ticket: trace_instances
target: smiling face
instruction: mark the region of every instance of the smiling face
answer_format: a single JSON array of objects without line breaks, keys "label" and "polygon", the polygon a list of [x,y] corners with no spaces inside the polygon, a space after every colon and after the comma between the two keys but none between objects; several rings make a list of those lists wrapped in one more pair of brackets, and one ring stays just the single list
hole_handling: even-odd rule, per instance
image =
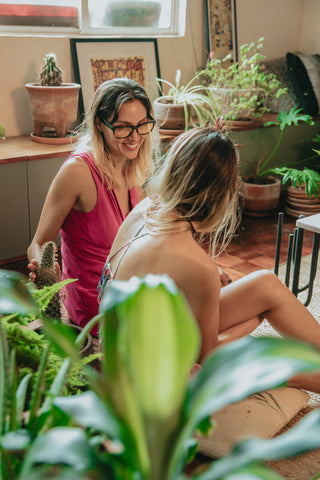
[{"label": "smiling face", "polygon": [[[129,137],[121,139],[115,138],[113,131],[102,122],[98,120],[97,126],[102,133],[112,159],[115,164],[121,164],[127,160],[134,160],[137,156],[140,148],[146,137],[138,134],[135,129]],[[147,110],[140,100],[134,100],[126,102],[120,107],[117,120],[112,125],[113,127],[124,126],[136,126],[148,121]],[[110,121],[111,117],[106,120]]]}]

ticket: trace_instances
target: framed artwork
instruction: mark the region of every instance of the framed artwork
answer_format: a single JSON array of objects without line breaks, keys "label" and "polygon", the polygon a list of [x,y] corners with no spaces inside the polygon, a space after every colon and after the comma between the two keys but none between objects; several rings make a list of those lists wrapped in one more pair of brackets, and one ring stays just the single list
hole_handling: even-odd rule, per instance
[{"label": "framed artwork", "polygon": [[152,101],[159,96],[159,89],[156,77],[160,78],[160,72],[157,39],[86,39],[80,38],[70,40],[76,82],[81,84],[80,97],[79,95],[80,107],[80,111],[82,115],[86,113],[89,107],[94,92],[100,84],[109,79],[113,78],[126,76],[134,80],[143,85]]},{"label": "framed artwork", "polygon": [[206,6],[207,34],[207,43],[208,55],[212,50],[214,57],[222,59],[231,52],[234,61],[238,60],[237,36],[236,21],[236,0],[205,0]]}]

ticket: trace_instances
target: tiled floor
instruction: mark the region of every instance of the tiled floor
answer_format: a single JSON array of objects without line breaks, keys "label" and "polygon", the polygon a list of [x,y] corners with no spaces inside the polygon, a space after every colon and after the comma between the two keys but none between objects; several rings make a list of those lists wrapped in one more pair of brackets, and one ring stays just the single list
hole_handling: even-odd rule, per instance
[{"label": "tiled floor", "polygon": [[[271,269],[274,265],[276,244],[277,226],[278,219],[276,214],[272,216],[261,218],[255,218],[244,216],[236,237],[232,240],[227,249],[221,256],[217,258],[217,262],[221,268],[227,272],[233,279],[237,279],[243,275],[262,268]],[[284,216],[282,235],[282,247],[280,263],[286,262],[287,253],[288,235],[294,233],[296,219],[285,215]],[[26,258],[22,258],[17,261],[4,264],[0,264],[0,268],[15,270],[27,274],[27,262]],[[312,242],[312,234],[306,233],[304,239],[303,255],[311,254]]]},{"label": "tiled floor", "polygon": [[[274,267],[275,260],[276,242],[278,218],[276,214],[270,217],[258,218],[243,216],[241,224],[237,235],[228,246],[226,251],[221,256],[217,258],[217,264],[224,270],[234,279],[238,278],[253,271],[264,268],[269,269]],[[287,256],[287,250],[289,234],[294,234],[296,219],[285,214],[283,218],[280,264],[285,263]],[[312,234],[305,232],[302,255],[306,255],[312,252]]]}]

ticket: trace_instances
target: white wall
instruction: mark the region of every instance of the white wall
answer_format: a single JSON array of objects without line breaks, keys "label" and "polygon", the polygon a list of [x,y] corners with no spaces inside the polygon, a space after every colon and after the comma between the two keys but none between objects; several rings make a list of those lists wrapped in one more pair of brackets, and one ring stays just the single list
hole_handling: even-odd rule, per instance
[{"label": "white wall", "polygon": [[305,0],[237,0],[237,20],[238,42],[239,46],[245,43],[256,42],[260,37],[264,37],[264,48],[263,52],[269,60],[282,57],[289,51],[295,51],[299,50],[302,25],[302,20]]},{"label": "white wall", "polygon": [[302,21],[302,31],[301,38],[300,49],[303,53],[314,54],[320,54],[320,4],[319,0],[304,0],[304,9]]},{"label": "white wall", "polygon": [[[319,32],[320,0],[237,0],[238,44],[255,41],[261,36],[265,37],[264,52],[268,59],[281,57],[288,51],[302,50],[306,53],[320,53],[320,37]],[[19,36],[20,37],[0,36],[1,68],[0,111],[0,122],[5,126],[7,136],[27,135],[32,132],[33,126],[25,83],[36,81],[38,70],[46,53],[55,52],[58,58],[59,63],[65,74],[64,82],[74,81],[69,38],[59,37],[52,38]],[[193,77],[198,67],[203,66],[206,61],[206,33],[204,0],[189,0],[189,11],[185,36],[180,38],[161,38],[158,42],[161,77],[174,82],[176,68],[182,69],[182,81],[186,82]]]}]

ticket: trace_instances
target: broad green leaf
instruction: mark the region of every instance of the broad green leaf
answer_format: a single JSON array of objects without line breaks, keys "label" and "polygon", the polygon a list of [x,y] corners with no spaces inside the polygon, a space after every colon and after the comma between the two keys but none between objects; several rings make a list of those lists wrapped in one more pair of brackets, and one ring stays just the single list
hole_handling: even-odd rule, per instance
[{"label": "broad green leaf", "polygon": [[20,475],[22,479],[28,474],[35,463],[63,464],[72,466],[76,472],[82,472],[90,468],[93,454],[89,445],[86,433],[80,428],[55,427],[46,433],[38,435],[26,455],[22,470]]},{"label": "broad green leaf", "polygon": [[176,471],[186,439],[190,437],[197,426],[200,422],[224,406],[241,400],[252,394],[282,385],[289,378],[298,372],[316,370],[320,369],[320,352],[310,345],[294,339],[270,338],[266,337],[254,338],[249,336],[231,343],[219,349],[205,361],[199,373],[190,381],[184,410],[182,424],[176,444],[176,452],[173,452],[172,465],[173,471]]},{"label": "broad green leaf", "polygon": [[37,310],[36,305],[26,285],[26,280],[24,276],[16,272],[5,270],[0,270],[0,314],[6,314],[15,312],[21,314],[26,314],[35,313]]},{"label": "broad green leaf", "polygon": [[[186,391],[186,383],[193,364],[197,359],[200,343],[199,330],[183,296],[177,290],[173,282],[166,276],[147,275],[144,279],[133,278],[128,282],[112,281],[110,290],[106,292],[100,311],[110,305],[114,308],[106,313],[103,328],[105,367],[108,377],[107,381],[114,408],[134,432],[141,455],[150,455],[152,479],[161,478],[161,471],[168,447],[168,441],[180,421],[180,412]],[[120,299],[120,303],[115,306],[114,298]]]},{"label": "broad green leaf", "polygon": [[5,139],[5,129],[3,125],[1,123],[0,126],[0,137],[3,139]]},{"label": "broad green leaf", "polygon": [[239,469],[243,469],[252,462],[264,460],[276,460],[300,454],[320,446],[320,410],[314,410],[303,419],[295,426],[283,434],[268,440],[258,439],[250,439],[240,442],[228,456],[215,462],[202,474],[193,476],[193,480],[218,480],[227,478]]},{"label": "broad green leaf", "polygon": [[276,473],[276,472],[267,466],[261,463],[253,462],[246,466],[246,467],[235,470],[229,474],[228,474],[223,477],[223,480],[284,480],[284,478]]},{"label": "broad green leaf", "polygon": [[74,419],[78,424],[87,428],[92,428],[98,432],[101,432],[105,434],[113,440],[119,440],[121,437],[121,426],[117,420],[108,409],[107,405],[101,402],[101,400],[91,390],[82,394],[64,397],[58,397],[53,401],[53,405],[57,407]]},{"label": "broad green leaf", "polygon": [[29,447],[31,440],[31,435],[24,429],[20,429],[15,431],[9,432],[4,435],[0,438],[0,444],[1,448],[11,452],[15,452],[22,451]]}]

